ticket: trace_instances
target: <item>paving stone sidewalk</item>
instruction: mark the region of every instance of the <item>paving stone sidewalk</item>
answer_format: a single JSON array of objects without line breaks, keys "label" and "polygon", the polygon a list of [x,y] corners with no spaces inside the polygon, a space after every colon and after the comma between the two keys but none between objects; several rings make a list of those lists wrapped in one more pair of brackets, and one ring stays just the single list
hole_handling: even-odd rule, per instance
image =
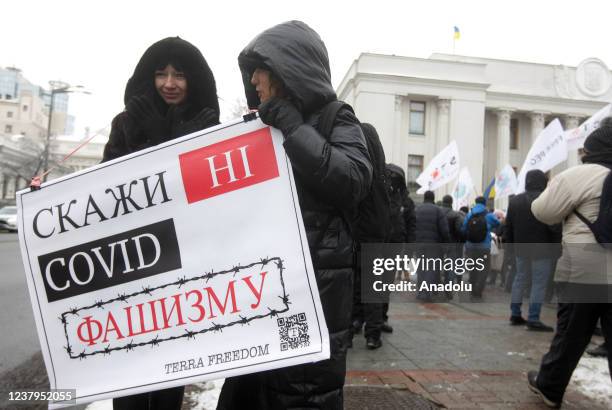
[{"label": "paving stone sidewalk", "polygon": [[[356,335],[353,348],[349,351],[346,382],[347,388],[374,386],[386,387],[389,391],[404,392],[424,398],[443,408],[468,409],[547,409],[538,397],[529,390],[526,383],[526,371],[537,370],[542,355],[546,352],[553,334],[527,331],[523,326],[509,326],[509,304],[500,301],[510,296],[499,289],[488,286],[485,292],[485,303],[419,303],[407,302],[409,298],[403,294],[393,295],[389,314],[394,333],[383,335],[383,347],[375,351],[366,350],[363,335]],[[608,408],[570,385],[564,400],[563,409],[605,409]],[[375,409],[400,408],[376,402],[374,398],[369,401],[365,398],[357,407],[348,400],[344,408]],[[550,304],[543,307],[541,320],[553,327],[556,323],[556,305]],[[495,303],[486,303],[487,299],[499,301]],[[599,342],[601,338],[594,338],[592,342]]]}]

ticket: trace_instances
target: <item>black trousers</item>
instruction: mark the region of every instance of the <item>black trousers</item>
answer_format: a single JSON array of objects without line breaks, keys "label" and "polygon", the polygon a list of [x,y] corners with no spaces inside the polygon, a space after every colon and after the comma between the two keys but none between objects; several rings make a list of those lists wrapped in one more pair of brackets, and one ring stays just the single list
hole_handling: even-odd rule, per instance
[{"label": "black trousers", "polygon": [[184,386],[180,387],[172,388],[145,393],[121,397],[113,399],[113,410],[181,410],[184,392]]},{"label": "black trousers", "polygon": [[[538,387],[553,401],[561,402],[564,394],[573,372],[576,367],[592,336],[597,321],[601,320],[603,334],[609,350],[612,346],[612,304],[608,303],[591,304],[583,303],[559,303],[557,317],[557,328],[549,350],[543,357],[537,379]],[[612,356],[608,355],[608,364],[612,381]]]},{"label": "black trousers", "polygon": [[474,259],[483,258],[484,269],[480,271],[477,269],[470,270],[470,274],[469,281],[472,286],[472,296],[478,297],[482,297],[482,295],[490,269],[490,250],[485,248],[477,248],[471,247],[466,249],[465,257]]},{"label": "black trousers", "polygon": [[[383,322],[387,320],[388,303],[363,303],[361,299],[361,273],[360,264],[355,270],[355,275],[353,283],[353,299],[352,322],[358,321],[360,323],[364,323],[364,334],[365,338],[371,338],[379,339],[381,334],[381,327]],[[351,325],[349,338],[353,338],[353,328]]]}]

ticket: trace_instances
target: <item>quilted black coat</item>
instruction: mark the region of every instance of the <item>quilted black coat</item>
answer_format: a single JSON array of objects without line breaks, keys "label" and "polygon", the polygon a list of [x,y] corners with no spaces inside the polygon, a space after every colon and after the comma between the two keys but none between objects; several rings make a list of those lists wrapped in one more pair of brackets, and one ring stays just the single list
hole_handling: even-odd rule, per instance
[{"label": "quilted black coat", "polygon": [[343,409],[342,391],[344,383],[346,362],[346,345],[351,314],[354,247],[347,221],[356,211],[357,204],[370,190],[372,171],[364,137],[357,119],[349,110],[343,109],[338,113],[331,135],[326,139],[316,130],[322,108],[337,97],[331,84],[328,55],[324,44],[316,32],[302,22],[290,21],[265,30],[246,46],[238,58],[249,106],[255,109],[261,103],[250,80],[255,68],[267,68],[282,81],[286,94],[302,114],[305,122],[289,135],[285,135],[284,148],[292,163],[299,200],[326,322],[330,335],[331,359],[317,363],[297,366],[240,377],[226,379],[218,405],[218,409],[235,409],[250,408],[273,409],[308,408]]}]

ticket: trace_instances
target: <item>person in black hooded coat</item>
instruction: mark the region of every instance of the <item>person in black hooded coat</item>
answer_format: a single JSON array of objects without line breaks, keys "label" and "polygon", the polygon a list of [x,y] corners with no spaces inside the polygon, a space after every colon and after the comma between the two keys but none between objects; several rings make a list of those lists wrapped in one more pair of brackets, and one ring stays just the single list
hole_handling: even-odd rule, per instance
[{"label": "person in black hooded coat", "polygon": [[[109,140],[104,149],[103,162],[111,160],[136,151],[153,146],[168,140],[218,124],[219,112],[215,81],[212,73],[200,51],[190,43],[177,37],[170,37],[157,42],[148,48],[140,60],[127,84],[124,96],[125,110],[113,118]],[[113,399],[113,409],[118,410],[169,410],[181,408],[184,391],[184,386],[117,398]]]},{"label": "person in black hooded coat", "polygon": [[[553,331],[552,327],[543,324],[540,320],[541,308],[545,298],[545,294],[549,276],[554,274],[553,267],[555,262],[561,255],[561,224],[547,225],[537,220],[531,210],[531,204],[546,188],[548,179],[543,171],[535,169],[527,172],[525,179],[525,192],[515,196],[510,200],[505,222],[506,227],[503,239],[515,256],[516,272],[512,286],[512,296],[510,324],[515,325],[527,325],[528,330],[543,331]],[[531,283],[529,311],[529,316],[527,322],[522,316],[521,310],[523,295],[529,283]]]},{"label": "person in black hooded coat", "polygon": [[[111,125],[111,132],[103,154],[103,162],[215,125],[219,123],[219,108],[214,76],[202,54],[194,45],[178,37],[169,37],[154,43],[143,54],[126,86],[124,96],[125,110],[114,118]],[[187,85],[181,92],[181,80]],[[180,101],[176,100],[177,96],[183,96]],[[167,72],[169,65],[173,70]]]},{"label": "person in black hooded coat", "polygon": [[337,114],[331,134],[326,138],[316,129],[322,109],[337,98],[332,85],[327,51],[323,42],[315,31],[300,21],[290,21],[273,27],[261,33],[244,48],[238,58],[249,108],[258,108],[262,121],[281,130],[285,138],[284,147],[292,165],[300,204],[326,323],[329,331],[331,356],[329,360],[226,379],[218,404],[218,409],[273,409],[306,408],[342,409],[347,347],[351,313],[354,258],[354,244],[347,222],[355,215],[358,203],[369,193],[372,177],[372,168],[365,141],[358,120],[348,108],[342,108]]}]

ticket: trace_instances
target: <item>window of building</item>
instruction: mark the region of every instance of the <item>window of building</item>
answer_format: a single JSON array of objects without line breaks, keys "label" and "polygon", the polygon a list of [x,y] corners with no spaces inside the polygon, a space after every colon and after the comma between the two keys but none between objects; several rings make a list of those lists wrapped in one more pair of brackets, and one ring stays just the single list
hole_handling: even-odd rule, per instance
[{"label": "window of building", "polygon": [[412,101],[410,104],[409,130],[409,134],[425,135],[425,111],[426,103],[422,102]]},{"label": "window of building", "polygon": [[27,110],[28,112],[28,107],[29,109],[28,105],[24,104],[22,107],[22,111],[26,112]]},{"label": "window of building", "polygon": [[13,116],[13,112],[11,111],[7,111],[7,118],[12,118]]},{"label": "window of building", "polygon": [[422,173],[424,165],[424,156],[420,155],[408,155],[407,179],[410,192],[415,192],[419,186],[416,182],[417,177]]},{"label": "window of building", "polygon": [[8,124],[6,125],[5,126],[5,133],[12,133],[12,125]]},{"label": "window of building", "polygon": [[515,150],[519,149],[519,128],[518,119],[513,117],[510,121],[510,140],[509,144],[510,144],[509,148]]}]

